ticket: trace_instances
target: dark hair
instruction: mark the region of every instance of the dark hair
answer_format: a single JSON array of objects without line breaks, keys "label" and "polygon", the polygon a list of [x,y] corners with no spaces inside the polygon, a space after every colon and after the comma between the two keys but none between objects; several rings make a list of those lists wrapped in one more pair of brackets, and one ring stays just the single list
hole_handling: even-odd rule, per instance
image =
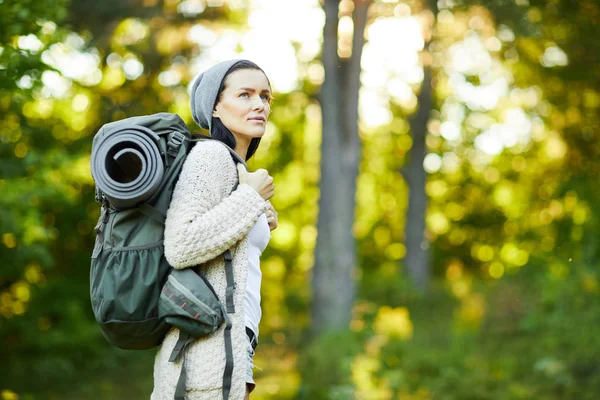
[{"label": "dark hair", "polygon": [[[222,122],[219,118],[212,117],[210,135],[211,137],[224,143],[233,149],[236,147],[236,141],[234,136],[231,132]],[[215,105],[219,102],[223,91],[225,87],[225,80],[231,73],[238,70],[247,69],[258,70],[264,73],[270,87],[271,85],[266,74],[259,66],[252,62],[247,60],[241,60],[232,66],[222,80],[219,88]],[[246,155],[246,161],[249,160],[258,148],[261,138],[252,138]]]}]

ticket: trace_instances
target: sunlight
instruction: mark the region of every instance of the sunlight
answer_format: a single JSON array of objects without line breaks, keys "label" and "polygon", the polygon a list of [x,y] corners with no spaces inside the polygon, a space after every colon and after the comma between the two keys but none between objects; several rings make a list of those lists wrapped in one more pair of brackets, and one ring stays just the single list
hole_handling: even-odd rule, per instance
[{"label": "sunlight", "polygon": [[177,7],[177,11],[186,17],[190,18],[195,17],[203,12],[206,8],[205,2],[198,0],[185,0],[179,3]]},{"label": "sunlight", "polygon": [[[298,44],[300,48],[300,55],[303,60],[311,60],[319,53],[324,19],[324,14],[318,1],[314,0],[287,2],[272,0],[253,0],[250,9],[248,24],[250,29],[244,36],[241,43],[243,48],[242,55],[256,61],[265,71],[269,76],[276,91],[288,92],[297,88],[299,75],[298,66],[295,50],[292,44]],[[294,18],[287,18],[283,16],[294,15]],[[277,57],[272,56],[277,53]]]},{"label": "sunlight", "polygon": [[206,27],[200,23],[197,23],[190,28],[188,32],[188,39],[193,42],[197,43],[201,47],[206,47],[211,46],[217,41],[218,37],[216,32]]},{"label": "sunlight", "polygon": [[488,111],[497,107],[500,99],[507,95],[508,91],[508,82],[506,78],[502,77],[497,77],[489,84],[475,85],[467,80],[465,76],[459,73],[452,73],[449,77],[451,86],[455,93],[456,98],[463,102],[472,110],[483,110]]},{"label": "sunlight", "polygon": [[100,58],[96,49],[88,52],[82,52],[63,43],[59,43],[53,45],[48,49],[43,52],[41,58],[44,63],[59,70],[64,77],[76,80],[82,84],[92,86],[98,84],[102,78],[102,74],[99,68]]},{"label": "sunlight", "polygon": [[[474,139],[475,148],[489,156],[501,154],[506,148],[513,148],[518,145],[525,146],[531,141],[533,131],[541,128],[533,123],[538,119],[536,115],[529,115],[525,110],[538,106],[540,95],[537,88],[511,88],[514,79],[511,72],[506,69],[499,60],[493,57],[491,53],[499,50],[500,41],[492,41],[488,38],[484,40],[476,31],[467,31],[464,39],[450,46],[448,53],[450,62],[444,66],[448,79],[449,89],[453,94],[442,107],[442,119],[439,129],[440,135],[450,143],[461,139],[461,126],[464,122],[481,132]],[[499,27],[499,40],[508,41],[514,40],[514,36],[508,27]],[[499,121],[491,114],[486,112],[505,107],[501,112]],[[480,158],[482,162],[487,163],[486,159]],[[469,108],[468,114],[464,106]]]},{"label": "sunlight", "polygon": [[122,67],[126,77],[129,80],[134,80],[141,76],[144,70],[144,66],[135,56],[129,56],[125,61]]},{"label": "sunlight", "polygon": [[462,161],[460,157],[456,153],[452,152],[448,152],[443,155],[442,160],[442,166],[441,168],[444,173],[450,174],[456,172],[460,168]]},{"label": "sunlight", "polygon": [[452,121],[444,121],[440,126],[440,135],[445,139],[449,141],[454,141],[459,139],[461,135],[460,134],[460,125]]},{"label": "sunlight", "polygon": [[423,165],[425,169],[428,173],[432,173],[436,172],[440,169],[442,165],[442,161],[441,157],[437,154],[433,153],[429,153],[425,158],[423,164]]},{"label": "sunlight", "polygon": [[64,97],[70,88],[72,83],[70,80],[64,77],[56,71],[45,71],[42,75],[42,81],[44,85],[44,89],[42,92],[45,97],[51,97],[60,98]]},{"label": "sunlight", "polygon": [[383,124],[387,124],[391,122],[393,117],[388,105],[387,96],[383,95],[379,92],[375,90],[369,90],[363,87],[359,91],[359,113],[361,121],[365,123],[366,126],[371,127],[376,127]]},{"label": "sunlight", "polygon": [[455,71],[465,75],[476,75],[491,68],[493,63],[492,59],[479,36],[473,33],[471,33],[462,41],[455,44],[450,47],[449,52],[450,60],[452,69]]},{"label": "sunlight", "polygon": [[556,46],[551,46],[546,49],[541,59],[541,64],[546,67],[555,67],[559,66],[560,67],[568,65],[568,56],[560,47]]},{"label": "sunlight", "polygon": [[522,109],[518,108],[510,108],[503,112],[504,124],[493,124],[490,128],[486,130],[475,139],[475,143],[476,147],[488,154],[492,155],[499,154],[505,148],[513,147],[521,143],[525,144],[529,142],[531,135],[531,129],[532,125],[530,120]]},{"label": "sunlight", "polygon": [[[502,65],[498,60],[492,59],[490,52],[479,35],[470,30],[466,35],[465,39],[452,45],[449,50],[450,63],[445,66],[446,73],[448,74],[450,85],[458,99],[466,104],[471,110],[490,110],[497,107],[499,100],[508,94],[508,87],[513,77]],[[476,85],[470,81],[469,77],[476,77],[480,83]]]},{"label": "sunlight", "polygon": [[36,55],[44,46],[42,42],[33,34],[30,34],[26,36],[20,36],[18,39],[18,48],[24,50],[29,51]]},{"label": "sunlight", "polygon": [[[417,105],[417,99],[410,84],[419,84],[423,78],[423,73],[419,58],[419,52],[424,48],[424,42],[418,20],[410,15],[401,17],[377,18],[367,29],[366,34],[368,41],[364,47],[361,63],[363,71],[361,77],[362,88],[360,92],[359,109],[361,119],[367,127],[371,128],[390,123],[392,116],[389,106],[390,99],[407,110],[413,110]],[[403,8],[409,13],[410,9]]]},{"label": "sunlight", "polygon": [[[203,50],[200,55],[191,61],[191,72],[195,75],[226,59],[237,58],[246,58],[258,64],[268,75],[275,91],[286,93],[297,88],[299,76],[298,61],[310,61],[319,53],[324,19],[324,14],[317,0],[287,3],[273,0],[253,0],[249,8],[248,31],[242,32],[226,29],[216,32],[200,24],[193,25],[188,34],[188,38],[199,45]],[[299,45],[298,59],[293,44]],[[282,15],[295,15],[295,18],[282,18]]]},{"label": "sunlight", "polygon": [[181,74],[178,70],[169,69],[171,70],[164,71],[159,74],[158,79],[159,82],[162,86],[169,87],[175,86],[179,84],[182,78]]},{"label": "sunlight", "polygon": [[150,28],[143,22],[134,18],[129,18],[122,21],[115,30],[112,40],[118,46],[125,46],[132,45],[146,38],[150,32]]}]

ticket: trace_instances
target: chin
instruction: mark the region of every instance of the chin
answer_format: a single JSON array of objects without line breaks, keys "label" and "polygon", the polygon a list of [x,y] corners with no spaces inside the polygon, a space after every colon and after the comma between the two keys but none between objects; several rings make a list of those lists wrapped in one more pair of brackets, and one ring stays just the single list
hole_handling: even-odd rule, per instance
[{"label": "chin", "polygon": [[249,130],[243,133],[247,136],[253,138],[259,138],[263,137],[265,133],[265,129],[261,129],[263,130]]}]

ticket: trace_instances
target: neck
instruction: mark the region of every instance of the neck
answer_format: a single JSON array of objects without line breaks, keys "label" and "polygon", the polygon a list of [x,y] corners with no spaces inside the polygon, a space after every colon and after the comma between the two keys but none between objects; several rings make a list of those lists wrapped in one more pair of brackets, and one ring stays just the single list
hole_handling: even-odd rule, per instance
[{"label": "neck", "polygon": [[248,151],[251,140],[251,138],[244,137],[240,137],[240,136],[232,132],[234,136],[236,141],[236,145],[234,149],[235,153],[239,155],[243,160],[246,160],[246,156]]}]

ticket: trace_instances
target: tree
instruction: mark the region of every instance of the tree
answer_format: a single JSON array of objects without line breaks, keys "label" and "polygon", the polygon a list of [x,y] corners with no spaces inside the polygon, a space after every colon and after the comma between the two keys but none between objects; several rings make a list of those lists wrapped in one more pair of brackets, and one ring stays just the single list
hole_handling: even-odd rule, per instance
[{"label": "tree", "polygon": [[406,255],[402,263],[405,267],[411,280],[418,289],[426,291],[430,278],[430,269],[428,251],[429,246],[425,233],[426,226],[425,221],[428,199],[425,189],[427,174],[424,168],[424,162],[427,151],[426,141],[427,133],[427,124],[429,120],[429,114],[433,106],[433,92],[431,76],[432,72],[430,66],[424,66],[424,77],[418,98],[418,108],[414,115],[409,118],[413,142],[409,154],[409,161],[402,172],[408,187],[408,204],[405,229]]},{"label": "tree", "polygon": [[355,203],[356,181],[360,159],[360,140],[358,134],[358,95],[360,83],[361,59],[369,0],[355,0],[352,15],[354,26],[352,41],[352,54],[346,58],[338,56],[338,26],[339,0],[326,0],[324,4],[325,15],[324,38],[322,60],[325,71],[325,79],[320,92],[322,116],[321,175],[317,242],[315,252],[315,264],[313,268],[313,323],[315,332],[346,329],[350,320],[350,315],[355,295],[355,272],[357,261],[353,230]]}]

